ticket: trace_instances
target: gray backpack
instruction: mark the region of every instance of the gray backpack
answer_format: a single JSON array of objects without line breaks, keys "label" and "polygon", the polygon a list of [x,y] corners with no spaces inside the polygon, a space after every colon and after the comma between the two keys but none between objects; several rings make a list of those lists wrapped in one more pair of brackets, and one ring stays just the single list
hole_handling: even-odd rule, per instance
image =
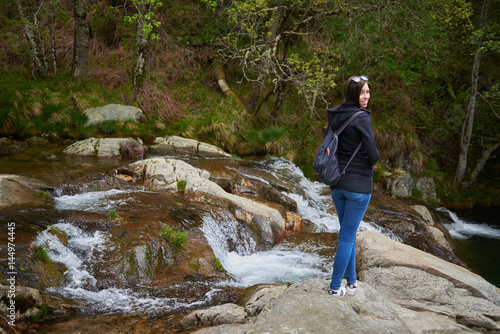
[{"label": "gray backpack", "polygon": [[339,161],[337,157],[338,137],[342,131],[346,128],[353,119],[365,111],[358,111],[347,119],[338,130],[334,132],[330,124],[329,123],[327,131],[313,163],[313,170],[317,173],[319,181],[333,187],[339,182],[341,177],[344,173],[354,157],[361,147],[362,141],[357,147],[344,169],[340,171]]}]

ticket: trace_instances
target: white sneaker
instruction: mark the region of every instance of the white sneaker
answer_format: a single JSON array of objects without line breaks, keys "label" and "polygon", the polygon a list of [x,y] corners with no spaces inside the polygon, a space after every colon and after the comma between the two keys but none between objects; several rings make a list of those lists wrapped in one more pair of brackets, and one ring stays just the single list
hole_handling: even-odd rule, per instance
[{"label": "white sneaker", "polygon": [[346,285],[346,292],[349,296],[353,296],[355,293],[357,286],[357,282],[353,283],[351,283]]},{"label": "white sneaker", "polygon": [[340,288],[336,290],[332,289],[329,289],[328,292],[329,295],[332,295],[336,297],[341,297],[345,296],[346,292],[346,290],[345,288],[341,286]]}]

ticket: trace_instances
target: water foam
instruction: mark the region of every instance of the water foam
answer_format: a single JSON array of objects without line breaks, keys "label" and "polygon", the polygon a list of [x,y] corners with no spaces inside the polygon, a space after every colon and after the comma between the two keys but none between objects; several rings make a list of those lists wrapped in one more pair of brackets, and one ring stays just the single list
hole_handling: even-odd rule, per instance
[{"label": "water foam", "polygon": [[131,191],[126,191],[113,189],[106,191],[99,191],[89,192],[73,195],[65,195],[55,198],[55,208],[59,210],[76,210],[102,213],[106,213],[113,209],[119,208],[121,206],[127,205],[132,202],[133,198],[125,198],[117,195],[125,194]]},{"label": "water foam", "polygon": [[487,224],[480,224],[465,220],[458,217],[457,214],[451,211],[446,208],[439,208],[436,210],[447,213],[453,221],[453,223],[444,225],[448,230],[453,238],[458,239],[467,239],[474,236],[478,236],[488,238],[496,239],[500,239],[500,229],[491,226]]},{"label": "water foam", "polygon": [[[46,244],[51,260],[64,264],[68,269],[65,275],[65,285],[59,288],[49,288],[48,291],[59,294],[67,298],[80,300],[96,312],[105,314],[110,313],[138,313],[155,314],[164,310],[170,310],[201,305],[210,303],[214,295],[220,289],[216,288],[210,289],[203,297],[197,300],[188,302],[178,298],[153,297],[146,287],[142,287],[140,292],[129,289],[123,289],[112,287],[100,289],[96,286],[97,280],[91,273],[96,270],[105,267],[105,263],[100,257],[102,251],[110,247],[105,233],[101,231],[96,231],[92,233],[86,232],[71,224],[65,223],[58,223],[41,232],[34,241],[36,245]],[[66,247],[56,236],[48,231],[52,228],[58,228],[68,235],[68,243]]]}]

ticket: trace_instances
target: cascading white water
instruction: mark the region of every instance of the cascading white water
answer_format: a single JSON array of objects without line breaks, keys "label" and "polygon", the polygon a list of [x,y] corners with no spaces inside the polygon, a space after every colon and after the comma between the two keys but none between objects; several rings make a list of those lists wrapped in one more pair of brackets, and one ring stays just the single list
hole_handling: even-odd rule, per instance
[{"label": "cascading white water", "polygon": [[[279,244],[268,251],[256,252],[256,244],[248,227],[235,219],[232,214],[219,211],[204,215],[202,229],[215,254],[229,274],[234,277],[235,281],[219,283],[224,285],[249,286],[260,283],[295,282],[315,277],[326,278],[330,277],[333,258],[320,256],[311,244],[294,245],[286,242]],[[113,287],[97,289],[96,280],[93,274],[105,265],[100,258],[100,252],[103,248],[108,247],[106,233],[99,231],[88,233],[69,223],[55,224],[67,233],[69,241],[65,247],[55,236],[45,231],[38,236],[36,243],[49,245],[51,259],[65,264],[68,268],[66,286],[54,290],[67,297],[81,300],[104,313],[132,312],[154,313],[161,309],[187,307],[208,303],[219,288],[213,287],[200,299],[189,302],[175,298],[152,296],[144,289],[140,292]],[[307,179],[299,168],[285,159],[268,159],[261,164],[261,168],[273,174],[283,182],[291,186],[291,192],[286,195],[295,200],[298,207],[298,213],[316,225],[317,233],[339,231],[339,225],[337,216],[328,212],[332,204],[330,196],[324,185]],[[93,192],[57,197],[55,207],[59,210],[77,210],[105,214],[113,209],[118,210],[134,204],[134,191],[109,190],[101,192]],[[361,222],[360,230],[380,230],[369,223]],[[323,245],[319,247],[330,247],[330,245]]]},{"label": "cascading white water", "polygon": [[449,231],[451,236],[455,239],[467,239],[473,236],[478,236],[486,238],[500,239],[500,230],[494,227],[487,224],[480,224],[468,221],[464,219],[460,219],[455,213],[451,211],[446,208],[441,207],[436,210],[447,213],[454,223],[450,224],[443,224]]},{"label": "cascading white water", "polygon": [[[320,231],[331,232],[338,232],[340,227],[338,218],[336,214],[331,214],[327,211],[333,204],[328,187],[319,182],[312,181],[305,177],[302,171],[294,163],[282,158],[272,158],[265,161],[266,165],[270,167],[270,172],[280,179],[285,179],[292,188],[292,193],[284,193],[297,202],[298,212],[304,219],[308,219],[316,225]],[[366,230],[375,231],[382,233],[379,227],[370,223],[362,221],[358,230]]]},{"label": "cascading white water", "polygon": [[[230,243],[234,240],[238,240],[242,230],[237,228],[239,224],[233,216],[229,213],[222,222],[219,214],[216,218],[211,215],[206,215],[203,220],[202,229],[215,255],[221,262],[226,271],[234,277],[236,281],[227,284],[242,286],[249,286],[261,283],[295,282],[314,277],[323,277],[328,274],[325,271],[325,260],[314,253],[288,247],[284,245],[278,245],[268,251],[256,252],[248,252],[247,248],[240,248],[230,251]],[[246,237],[250,246],[255,248],[255,242],[250,234]]]},{"label": "cascading white water", "polygon": [[[322,258],[310,249],[301,249],[284,244],[280,244],[265,252],[248,252],[249,246],[244,251],[237,249],[231,251],[228,246],[228,240],[238,240],[237,234],[242,233],[237,227],[238,223],[232,215],[228,213],[225,217],[214,217],[210,215],[205,216],[202,229],[210,245],[226,270],[243,286],[249,286],[260,283],[295,282],[315,277],[324,278],[329,277],[333,261],[333,258]],[[340,226],[337,215],[329,213],[328,210],[332,203],[330,195],[323,195],[326,185],[308,180],[299,168],[287,160],[280,158],[272,158],[263,162],[263,168],[287,184],[291,185],[293,193],[284,193],[296,201],[299,215],[315,224],[318,232],[337,232]],[[366,222],[362,222],[359,230],[366,230],[381,231],[378,227]]]},{"label": "cascading white water", "polygon": [[114,198],[117,195],[124,194],[130,192],[121,190],[112,189],[107,191],[94,191],[73,195],[66,195],[56,198],[55,208],[59,210],[76,210],[100,213],[106,213],[113,209],[116,209],[133,201],[133,196],[126,199],[122,197]]},{"label": "cascading white water", "polygon": [[[63,264],[69,269],[65,272],[66,284],[60,288],[50,288],[49,291],[60,294],[67,298],[83,301],[96,312],[103,313],[143,313],[154,314],[166,309],[172,310],[206,304],[212,300],[213,296],[220,289],[214,288],[207,292],[200,300],[187,302],[180,298],[168,298],[151,296],[145,289],[141,292],[112,287],[101,289],[96,288],[97,279],[92,275],[94,271],[100,270],[107,265],[100,257],[102,251],[108,247],[106,234],[100,230],[92,233],[86,232],[76,226],[66,223],[59,223],[51,226],[39,234],[33,244],[48,246],[50,259]],[[66,247],[56,236],[48,231],[52,228],[57,228],[65,232],[68,237],[68,243]]]}]

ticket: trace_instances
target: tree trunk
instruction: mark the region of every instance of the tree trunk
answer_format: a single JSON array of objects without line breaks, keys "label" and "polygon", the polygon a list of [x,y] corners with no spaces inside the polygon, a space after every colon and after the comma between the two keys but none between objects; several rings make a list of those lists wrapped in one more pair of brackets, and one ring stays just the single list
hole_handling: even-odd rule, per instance
[{"label": "tree trunk", "polygon": [[250,114],[254,114],[258,111],[257,107],[259,98],[263,90],[265,81],[269,74],[269,69],[272,67],[273,59],[277,55],[280,38],[278,33],[283,22],[286,11],[284,8],[279,8],[273,14],[274,18],[273,23],[269,29],[269,37],[266,43],[267,45],[264,55],[265,59],[263,64],[257,76],[257,80],[253,84],[250,92],[246,101],[247,109]]},{"label": "tree trunk", "polygon": [[54,0],[51,0],[50,19],[50,36],[51,52],[53,72],[54,75],[57,75],[57,65],[56,56],[55,35],[55,7]]},{"label": "tree trunk", "polygon": [[74,35],[73,58],[73,62],[72,73],[73,77],[79,81],[83,81],[86,80],[87,74],[87,68],[89,44],[89,31],[87,19],[87,0],[74,0],[74,12],[75,28]]},{"label": "tree trunk", "polygon": [[22,23],[23,31],[28,43],[30,50],[30,56],[34,67],[34,71],[33,75],[45,76],[49,73],[46,65],[41,59],[42,57],[39,45],[38,44],[36,31],[38,28],[37,21],[29,22],[25,13],[21,0],[17,0],[15,1],[19,16]]},{"label": "tree trunk", "polygon": [[[287,81],[283,81],[279,83],[277,96],[274,109],[272,115],[272,120],[276,126],[280,108],[281,108],[284,99],[285,91],[287,85]],[[283,58],[283,62],[286,62],[288,57],[288,50],[289,46],[288,39],[285,39],[284,43]]]},{"label": "tree trunk", "polygon": [[[454,185],[457,187],[462,185],[465,172],[467,168],[468,153],[473,131],[474,119],[476,104],[479,72],[482,49],[482,37],[477,46],[472,72],[471,81],[471,90],[469,102],[467,107],[466,114],[462,127],[460,142],[460,153],[454,181]],[[488,0],[483,0],[481,10],[480,16],[479,29],[484,29],[486,25],[487,16]]]},{"label": "tree trunk", "polygon": [[[137,92],[144,84],[145,79],[147,76],[147,61],[149,50],[149,39],[144,36],[143,28],[147,22],[145,18],[141,16],[137,19],[136,40],[136,46],[134,55],[133,68],[133,85]],[[142,10],[147,13],[151,10]],[[144,7],[149,5],[143,4]]]},{"label": "tree trunk", "polygon": [[468,181],[464,181],[462,185],[462,188],[467,189],[475,181],[477,177],[484,167],[484,166],[486,162],[494,151],[500,147],[500,142],[497,142],[486,149],[483,153],[483,155],[473,171]]}]

